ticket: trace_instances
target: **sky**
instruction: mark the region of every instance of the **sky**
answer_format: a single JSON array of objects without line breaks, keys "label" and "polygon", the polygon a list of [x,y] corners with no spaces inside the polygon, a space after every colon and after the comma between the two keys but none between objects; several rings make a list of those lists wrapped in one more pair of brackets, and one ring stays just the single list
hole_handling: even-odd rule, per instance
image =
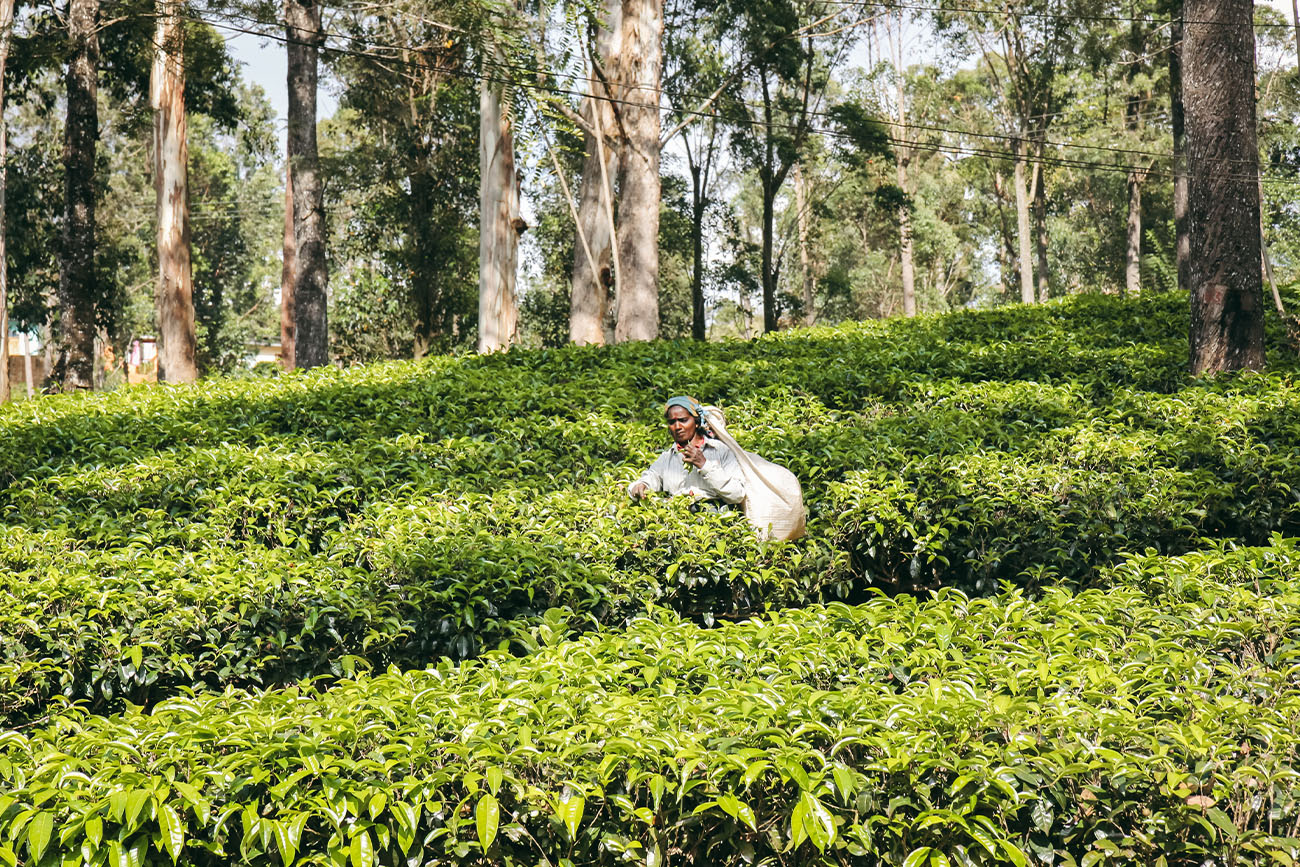
[{"label": "sky", "polygon": [[[287,108],[286,56],[283,43],[258,37],[250,34],[226,32],[226,43],[235,59],[242,64],[245,80],[261,85],[276,113],[279,127],[284,129]],[[323,77],[322,86],[318,88],[317,105],[317,117],[321,119],[331,116],[337,108],[337,96],[332,82]]]}]

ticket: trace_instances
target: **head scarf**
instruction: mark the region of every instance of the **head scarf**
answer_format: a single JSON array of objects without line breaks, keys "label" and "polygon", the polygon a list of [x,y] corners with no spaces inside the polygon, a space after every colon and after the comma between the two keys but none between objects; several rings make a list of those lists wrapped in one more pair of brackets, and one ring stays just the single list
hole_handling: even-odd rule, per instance
[{"label": "head scarf", "polygon": [[669,399],[665,405],[664,410],[665,414],[670,409],[674,407],[679,407],[684,409],[699,422],[702,418],[703,410],[702,406],[697,400],[692,397],[686,396],[677,396]]},{"label": "head scarf", "polygon": [[679,407],[685,409],[707,433],[708,418],[704,407],[693,397],[683,395],[670,398],[666,403],[664,409],[665,413],[673,407]]}]

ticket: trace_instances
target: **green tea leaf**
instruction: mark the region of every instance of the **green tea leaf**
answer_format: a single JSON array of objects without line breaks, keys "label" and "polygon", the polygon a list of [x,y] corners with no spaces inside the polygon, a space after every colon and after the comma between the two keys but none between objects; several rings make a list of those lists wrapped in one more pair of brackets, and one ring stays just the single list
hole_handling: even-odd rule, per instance
[{"label": "green tea leaf", "polygon": [[585,805],[585,799],[575,793],[566,793],[557,802],[556,813],[566,827],[570,840],[576,840],[579,825],[583,816]]},{"label": "green tea leaf", "polygon": [[157,806],[159,825],[162,831],[162,839],[165,850],[171,857],[174,864],[178,861],[185,845],[186,835],[186,830],[184,821],[174,808],[168,804],[162,804]]},{"label": "green tea leaf", "polygon": [[[491,794],[485,794],[479,800],[475,808],[476,826],[478,837],[483,850],[486,853],[496,837],[499,823],[499,805],[497,799]],[[571,836],[574,836],[574,832],[570,831]]]},{"label": "green tea leaf", "polygon": [[27,830],[26,846],[33,864],[39,863],[44,854],[52,836],[53,828],[53,815],[45,810],[36,814],[28,823]]},{"label": "green tea leaf", "polygon": [[349,856],[351,867],[375,867],[376,857],[373,842],[368,831],[363,829],[352,836],[349,849]]}]

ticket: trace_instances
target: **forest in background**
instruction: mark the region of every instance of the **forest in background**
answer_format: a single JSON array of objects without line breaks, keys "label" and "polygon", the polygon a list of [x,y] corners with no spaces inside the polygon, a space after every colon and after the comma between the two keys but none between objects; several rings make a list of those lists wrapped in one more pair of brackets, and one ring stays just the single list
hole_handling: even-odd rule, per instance
[{"label": "forest in background", "polygon": [[[192,346],[192,375],[243,370],[251,343],[293,340],[293,312],[280,302],[301,280],[319,317],[318,359],[346,364],[464,349],[685,337],[752,336],[775,328],[1042,300],[1074,293],[1164,291],[1179,287],[1174,195],[1181,6],[1166,0],[908,4],[810,0],[584,4],[406,3],[304,6],[305,25],[287,5],[80,0],[66,5],[17,3],[5,72],[7,305],[13,328],[39,336],[56,387],[113,385],[119,375],[100,362],[87,382],[88,357],[120,359],[140,336],[166,337],[178,318]],[[1262,233],[1276,283],[1294,278],[1297,246],[1298,31],[1273,7],[1254,8]],[[337,92],[338,109],[311,131],[313,188],[298,192],[299,224],[286,217],[286,141],[263,90],[245,81],[224,40],[235,33],[256,33],[290,55],[290,78],[310,65],[313,111],[318,68]],[[176,62],[181,88],[187,283],[192,313],[167,314],[160,305],[174,253],[161,253],[160,81],[167,57]],[[93,53],[95,132],[74,171],[69,121],[72,71]],[[645,13],[648,29],[663,28],[659,55],[624,19]],[[658,60],[658,87],[641,86],[637,64]],[[311,249],[292,254],[308,216]],[[319,52],[294,66],[292,50]]]}]

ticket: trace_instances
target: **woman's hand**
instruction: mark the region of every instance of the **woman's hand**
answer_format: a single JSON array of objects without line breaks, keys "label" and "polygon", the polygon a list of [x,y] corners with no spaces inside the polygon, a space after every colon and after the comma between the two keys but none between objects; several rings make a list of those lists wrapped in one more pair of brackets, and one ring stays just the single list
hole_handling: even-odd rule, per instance
[{"label": "woman's hand", "polygon": [[685,461],[693,466],[697,469],[702,469],[706,461],[702,448],[697,446],[693,443],[689,443],[681,448],[681,453]]},{"label": "woman's hand", "polygon": [[633,499],[639,500],[647,494],[649,489],[648,485],[644,482],[639,481],[633,484],[629,490],[629,493]]}]

